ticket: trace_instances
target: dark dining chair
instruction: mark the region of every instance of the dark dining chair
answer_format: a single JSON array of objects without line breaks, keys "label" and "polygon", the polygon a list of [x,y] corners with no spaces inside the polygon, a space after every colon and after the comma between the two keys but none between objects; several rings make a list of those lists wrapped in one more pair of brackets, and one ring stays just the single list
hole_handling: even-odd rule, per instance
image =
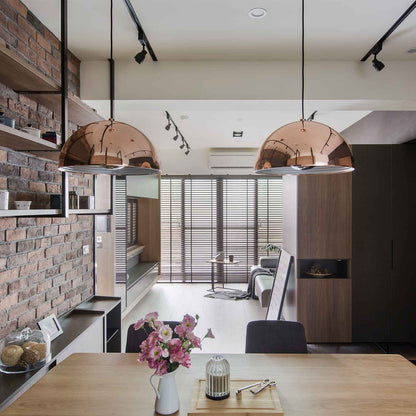
[{"label": "dark dining chair", "polygon": [[[142,342],[146,339],[148,335],[152,330],[146,323],[143,328],[136,330],[134,328],[134,324],[131,324],[128,329],[126,345],[125,353],[133,353],[140,352],[140,346]],[[164,321],[164,323],[170,326],[173,331],[176,326],[181,323],[177,321]],[[178,336],[173,332],[173,338],[176,338]]]},{"label": "dark dining chair", "polygon": [[245,353],[307,353],[307,348],[305,332],[303,325],[299,322],[284,321],[276,320],[261,320],[248,323],[246,331],[246,340]]}]

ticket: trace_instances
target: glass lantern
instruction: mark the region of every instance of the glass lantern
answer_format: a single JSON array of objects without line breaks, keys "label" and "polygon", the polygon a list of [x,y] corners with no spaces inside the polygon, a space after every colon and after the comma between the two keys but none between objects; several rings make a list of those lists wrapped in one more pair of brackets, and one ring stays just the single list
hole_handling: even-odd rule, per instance
[{"label": "glass lantern", "polygon": [[26,328],[21,331],[15,331],[7,335],[4,339],[0,341],[0,371],[9,374],[25,373],[40,368],[50,361],[51,356],[50,349],[50,338],[48,334],[44,333],[40,330],[34,330]]},{"label": "glass lantern", "polygon": [[206,397],[213,400],[222,400],[228,398],[230,395],[230,366],[227,360],[223,356],[219,355],[215,355],[207,362],[206,367]]}]

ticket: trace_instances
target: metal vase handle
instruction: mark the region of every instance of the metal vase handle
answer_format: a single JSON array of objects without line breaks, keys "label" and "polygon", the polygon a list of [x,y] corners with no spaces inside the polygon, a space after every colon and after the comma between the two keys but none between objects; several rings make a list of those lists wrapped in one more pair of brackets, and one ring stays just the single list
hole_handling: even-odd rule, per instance
[{"label": "metal vase handle", "polygon": [[150,378],[150,383],[152,386],[156,394],[158,400],[159,398],[160,400],[160,394],[157,387],[154,383],[154,380],[153,382],[154,377],[159,377],[154,373]]}]

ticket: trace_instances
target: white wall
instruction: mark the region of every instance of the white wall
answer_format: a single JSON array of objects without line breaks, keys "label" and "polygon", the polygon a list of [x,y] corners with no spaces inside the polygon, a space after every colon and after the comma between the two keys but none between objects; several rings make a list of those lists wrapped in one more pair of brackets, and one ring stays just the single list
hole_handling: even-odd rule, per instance
[{"label": "white wall", "polygon": [[[298,100],[300,96],[300,63],[296,61],[263,61],[257,62],[213,61],[151,62],[147,60],[142,65],[129,61],[116,61],[116,98],[122,100],[191,100],[266,100],[270,99],[285,100]],[[306,99],[311,100],[375,100],[379,101],[400,100],[416,101],[416,83],[413,82],[416,69],[416,61],[401,61],[385,62],[386,66],[382,72],[376,72],[369,63],[342,61],[306,61]],[[108,99],[108,61],[82,61],[81,66],[81,98],[89,100]]]},{"label": "white wall", "polygon": [[186,156],[180,149],[176,150],[160,149],[158,152],[158,156],[161,161],[161,165],[162,175],[166,174],[173,175],[186,175],[190,174],[195,175],[227,175],[252,174],[254,171],[254,164],[252,169],[209,169],[209,157],[210,149],[192,149],[190,153]]},{"label": "white wall", "polygon": [[147,198],[158,199],[159,197],[159,179],[157,175],[153,175],[151,176],[127,176],[127,196],[143,197]]}]

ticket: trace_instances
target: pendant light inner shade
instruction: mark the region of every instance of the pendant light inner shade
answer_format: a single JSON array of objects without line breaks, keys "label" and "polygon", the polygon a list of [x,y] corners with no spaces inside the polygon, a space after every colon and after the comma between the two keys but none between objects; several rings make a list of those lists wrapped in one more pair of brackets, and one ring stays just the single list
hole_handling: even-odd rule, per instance
[{"label": "pendant light inner shade", "polygon": [[155,150],[149,139],[141,132],[132,126],[125,123],[110,120],[91,123],[82,127],[70,137],[61,150],[59,161],[59,171],[74,172],[94,174],[125,175],[152,175],[160,173],[160,164],[157,158]]},{"label": "pendant light inner shade", "polygon": [[305,1],[302,0],[302,30],[301,67],[302,71],[301,86],[301,107],[302,117],[300,121],[284,125],[271,134],[266,140],[260,150],[255,168],[255,173],[264,175],[307,174],[330,174],[354,171],[353,159],[351,150],[340,134],[330,127],[321,123],[305,120],[304,109],[305,75],[304,55],[305,49]]},{"label": "pendant light inner shade", "polygon": [[257,174],[270,175],[299,174],[324,174],[349,172],[354,170],[351,150],[340,134],[330,127],[321,123],[306,120],[291,123],[283,126],[271,134],[266,140],[260,150],[255,168]]}]

